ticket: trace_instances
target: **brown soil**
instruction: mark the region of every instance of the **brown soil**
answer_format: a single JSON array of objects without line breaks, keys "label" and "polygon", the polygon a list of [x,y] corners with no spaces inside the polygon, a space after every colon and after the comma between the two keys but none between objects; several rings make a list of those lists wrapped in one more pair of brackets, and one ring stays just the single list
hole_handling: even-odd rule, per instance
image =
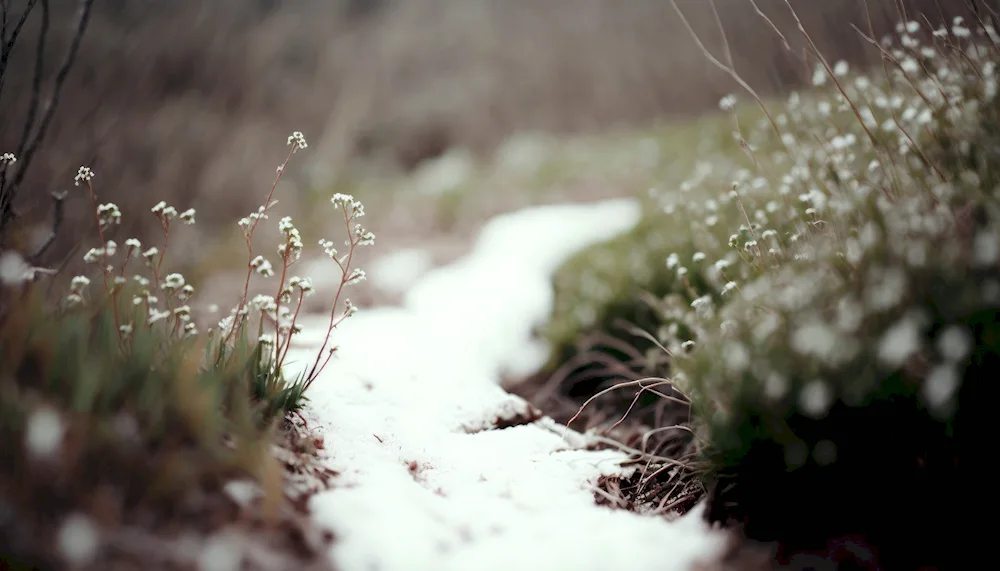
[{"label": "brown soil", "polygon": [[[27,529],[22,522],[10,519],[14,514],[0,512],[0,535],[4,536],[0,570],[29,569],[45,570],[71,568],[87,571],[163,570],[184,571],[199,569],[199,561],[209,546],[218,546],[226,553],[242,553],[240,565],[228,568],[258,571],[283,570],[334,571],[328,552],[334,538],[330,532],[318,528],[311,522],[307,501],[315,493],[327,488],[335,474],[323,465],[315,454],[323,442],[310,435],[303,422],[288,421],[273,452],[284,467],[285,491],[274,512],[259,497],[231,494],[218,487],[192,490],[186,498],[177,499],[186,506],[170,517],[154,508],[144,508],[141,513],[124,514],[112,525],[101,525],[99,545],[94,557],[76,566],[66,564],[56,553],[58,531],[52,517],[43,518],[51,523],[44,529]],[[100,520],[100,498],[79,498],[80,507],[94,521]]]}]

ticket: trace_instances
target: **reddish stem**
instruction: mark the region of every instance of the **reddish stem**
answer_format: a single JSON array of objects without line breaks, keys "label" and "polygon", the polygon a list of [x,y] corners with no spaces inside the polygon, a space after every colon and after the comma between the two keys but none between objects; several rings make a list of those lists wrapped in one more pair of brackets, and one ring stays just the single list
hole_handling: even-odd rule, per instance
[{"label": "reddish stem", "polygon": [[[249,289],[249,285],[253,270],[251,264],[253,259],[252,238],[256,228],[262,217],[256,217],[250,226],[247,231],[245,240],[248,253],[248,269],[244,285],[244,290],[234,319],[239,320],[241,312],[246,305]],[[293,145],[285,160],[280,167],[267,197],[264,203],[262,215],[266,213],[271,204],[274,192],[279,181],[285,169],[298,146]],[[241,321],[239,322],[234,321],[232,328],[223,343],[228,344],[238,329],[243,325]]]},{"label": "reddish stem", "polygon": [[349,278],[349,271],[355,249],[358,243],[350,229],[350,224],[353,218],[347,211],[346,204],[343,208],[345,223],[349,233],[349,251],[344,263],[340,264],[342,271],[342,277],[334,298],[330,314],[330,321],[325,338],[307,378],[305,387],[308,388],[315,379],[322,371],[331,358],[332,351],[320,366],[320,360],[328,345],[332,332],[343,320],[346,315],[342,316],[340,320],[336,320],[336,314],[340,296]]},{"label": "reddish stem", "polygon": [[111,288],[108,280],[109,272],[107,268],[108,262],[106,250],[107,242],[103,233],[103,228],[99,212],[99,208],[93,188],[92,183],[89,179],[87,183],[89,194],[97,223],[97,228],[100,240],[100,246],[102,250],[101,259],[101,267],[105,288],[111,299],[114,321],[116,329],[116,333],[121,341],[122,337],[120,326],[120,321],[118,309],[118,297],[116,292]]}]

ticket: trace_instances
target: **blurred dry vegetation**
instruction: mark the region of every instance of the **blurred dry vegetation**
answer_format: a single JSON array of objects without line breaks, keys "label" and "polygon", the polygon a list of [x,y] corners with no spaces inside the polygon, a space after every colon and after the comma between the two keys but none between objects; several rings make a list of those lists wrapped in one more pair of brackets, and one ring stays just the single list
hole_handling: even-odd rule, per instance
[{"label": "blurred dry vegetation", "polygon": [[[563,134],[590,133],[710,110],[736,85],[725,73],[711,66],[667,0],[172,0],[102,0],[95,4],[93,17],[55,119],[19,199],[28,220],[45,222],[49,191],[69,188],[78,165],[90,165],[99,175],[94,181],[102,200],[115,200],[125,213],[122,234],[148,238],[148,207],[161,199],[180,208],[197,207],[201,232],[235,228],[233,221],[261,201],[283,155],[284,138],[298,128],[309,137],[308,165],[292,167],[285,177],[298,190],[281,192],[282,203],[303,201],[309,189],[329,189],[342,177],[405,171],[456,146],[484,155],[514,133],[529,131]],[[803,44],[785,0],[715,0],[739,74],[764,95],[806,82],[812,66],[803,61]],[[861,64],[875,55],[849,24],[881,34],[900,18],[898,9],[938,14],[945,0],[789,0],[825,56]],[[37,21],[32,22],[13,58],[0,103],[0,151],[14,147],[28,98]],[[722,59],[724,42],[709,0],[676,1],[707,48]],[[69,33],[73,2],[52,1],[52,53]],[[93,218],[86,208],[71,208],[56,251],[63,252],[79,241],[73,230]],[[789,41],[790,50],[755,8],[764,12]],[[70,205],[84,200],[71,192]]]}]

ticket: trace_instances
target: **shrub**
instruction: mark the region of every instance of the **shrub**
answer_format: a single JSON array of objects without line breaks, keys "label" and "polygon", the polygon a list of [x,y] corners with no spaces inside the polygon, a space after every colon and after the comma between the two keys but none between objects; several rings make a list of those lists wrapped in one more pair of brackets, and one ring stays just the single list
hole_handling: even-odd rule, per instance
[{"label": "shrub", "polygon": [[[700,458],[688,466],[699,471],[709,490],[710,518],[739,524],[750,538],[780,542],[784,561],[797,552],[825,549],[830,540],[847,537],[864,544],[886,568],[953,565],[964,534],[973,534],[976,523],[963,517],[964,506],[976,500],[986,442],[985,407],[990,398],[986,376],[1000,349],[996,319],[1000,293],[997,187],[998,112],[996,71],[998,36],[992,25],[958,19],[934,30],[927,21],[900,23],[895,37],[871,42],[885,55],[884,77],[853,74],[846,64],[819,62],[812,93],[793,93],[779,111],[736,133],[751,158],[750,168],[727,169],[725,160],[699,172],[677,191],[658,194],[663,233],[686,234],[663,259],[659,250],[646,264],[669,266],[674,275],[654,288],[651,334],[667,353],[659,371],[690,399]],[[718,197],[693,189],[726,188]]]},{"label": "shrub", "polygon": [[[744,252],[744,263],[756,271],[732,286],[740,294],[703,325],[691,355],[675,359],[675,379],[687,388],[707,442],[701,452],[709,467],[711,518],[740,523],[750,538],[781,542],[783,551],[821,550],[831,538],[851,537],[871,548],[880,564],[891,568],[952,567],[965,557],[955,552],[976,529],[960,507],[973,500],[982,451],[987,444],[984,420],[988,370],[999,362],[1000,340],[996,319],[1000,307],[997,149],[1000,112],[996,96],[997,33],[987,24],[973,32],[959,17],[949,29],[930,30],[915,21],[901,24],[897,43],[881,46],[893,68],[886,84],[862,76],[841,79],[832,74],[839,97],[818,100],[815,127],[823,126],[822,104],[856,115],[859,120],[845,131],[810,129],[819,143],[801,143],[774,157],[790,164],[779,191],[802,199],[802,205],[765,222],[750,235],[734,235],[733,245]],[[760,206],[755,198],[736,189],[734,198],[751,210]],[[944,489],[956,491],[951,501],[926,501]]]},{"label": "shrub", "polygon": [[[356,222],[365,209],[349,195],[336,195],[331,201],[348,229],[347,252],[340,254],[327,239],[319,242],[343,274],[332,305],[328,334],[311,367],[292,380],[282,374],[304,297],[312,292],[310,280],[289,275],[304,248],[290,217],[279,221],[278,271],[253,248],[256,227],[272,213],[274,191],[293,154],[307,145],[298,132],[288,139],[290,150],[262,207],[240,222],[248,252],[247,278],[237,306],[213,328],[199,333],[190,303],[196,291],[180,274],[168,272],[165,257],[177,222],[194,224],[195,210],[180,211],[160,201],[151,210],[164,235],[162,247],[146,247],[130,238],[120,248],[111,236],[122,217],[115,204],[98,204],[91,169],[81,166],[76,183],[86,189],[100,242],[83,257],[98,268],[99,277],[76,276],[67,295],[54,305],[32,269],[16,251],[0,252],[0,437],[7,460],[0,469],[2,552],[53,566],[70,555],[48,549],[67,525],[83,526],[96,539],[102,531],[121,526],[167,533],[181,525],[205,531],[227,513],[220,495],[222,485],[235,478],[251,478],[266,491],[265,512],[271,514],[284,499],[283,469],[270,453],[286,417],[301,408],[307,391],[336,350],[329,343],[331,331],[358,309],[340,297],[346,286],[364,279],[364,271],[350,267],[357,247],[373,243],[375,237]],[[277,276],[276,295],[247,298],[252,275]],[[145,267],[127,275],[139,263]]]}]

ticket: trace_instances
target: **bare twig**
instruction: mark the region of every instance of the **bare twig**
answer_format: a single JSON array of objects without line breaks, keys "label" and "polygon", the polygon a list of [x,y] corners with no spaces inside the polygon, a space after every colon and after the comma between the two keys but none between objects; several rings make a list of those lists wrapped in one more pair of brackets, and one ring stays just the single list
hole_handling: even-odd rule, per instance
[{"label": "bare twig", "polygon": [[29,0],[17,23],[13,29],[10,36],[6,36],[8,9],[7,2],[3,2],[2,9],[3,13],[2,18],[2,24],[3,33],[0,37],[0,70],[0,93],[2,95],[5,73],[18,37],[37,0]]},{"label": "bare twig", "polygon": [[678,5],[676,0],[669,0],[672,7],[691,36],[700,50],[713,65],[725,72],[745,90],[752,96],[764,112],[771,124],[780,141],[781,137],[780,129],[763,102],[759,94],[733,69],[722,62],[711,53],[703,43]]},{"label": "bare twig", "polygon": [[[79,0],[76,20],[72,29],[70,44],[55,75],[49,96],[37,123],[25,129],[32,134],[22,139],[23,146],[19,153],[18,159],[21,165],[8,187],[6,180],[0,181],[0,231],[14,218],[13,205],[33,158],[45,136],[56,111],[65,82],[78,54],[80,45],[89,23],[94,0]],[[5,46],[4,61],[0,70],[0,77],[5,72],[10,51],[16,38],[12,37]],[[41,54],[36,56],[36,65],[40,66]],[[47,21],[47,8],[43,8],[43,18]],[[32,0],[29,6],[34,6],[36,1]],[[43,7],[48,3],[43,0]]]},{"label": "bare twig", "polygon": [[68,195],[67,191],[51,192],[53,214],[52,223],[50,231],[46,238],[30,256],[29,259],[32,263],[37,263],[38,261],[55,241],[64,219],[65,200]]},{"label": "bare twig", "polygon": [[35,53],[35,66],[31,89],[31,95],[27,111],[23,131],[15,155],[20,156],[24,155],[26,146],[35,122],[39,105],[44,71],[45,50],[50,21],[49,5],[48,0],[41,0],[42,7],[40,28]]}]

